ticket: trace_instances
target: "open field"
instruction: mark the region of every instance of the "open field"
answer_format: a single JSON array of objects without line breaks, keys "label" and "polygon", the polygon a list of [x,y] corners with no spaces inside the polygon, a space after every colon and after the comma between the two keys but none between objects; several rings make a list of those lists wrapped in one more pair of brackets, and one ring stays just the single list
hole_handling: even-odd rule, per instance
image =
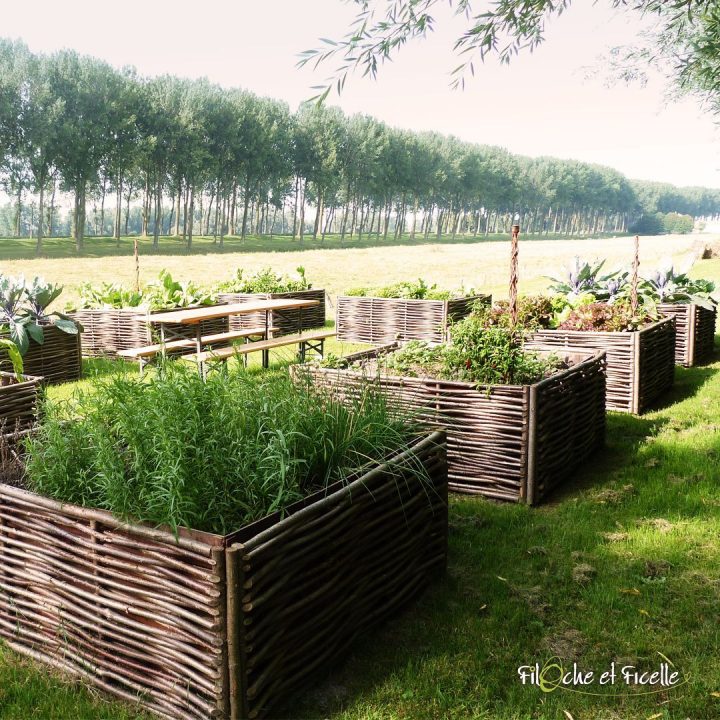
[{"label": "open field", "polygon": [[[610,414],[607,448],[544,506],[533,509],[455,495],[450,508],[450,559],[448,575],[396,620],[358,640],[349,659],[279,716],[347,720],[433,719],[520,720],[710,720],[720,717],[720,580],[720,354],[713,363],[689,370],[677,369],[677,386],[658,409],[640,418]],[[275,254],[261,253],[222,255],[143,257],[144,271],[149,278],[165,265],[180,276],[208,282],[227,276],[235,264],[291,270],[302,262],[316,286],[325,285],[332,292],[363,283],[381,283],[421,275],[446,287],[464,283],[504,293],[508,243],[484,243],[476,245],[438,245]],[[0,649],[0,718],[121,719],[140,717],[131,707],[113,702]],[[606,671],[612,662],[653,670],[668,657],[686,682],[675,689],[644,695],[642,687],[617,684],[600,697],[559,690],[547,693],[519,683],[517,667],[544,663],[556,655],[567,670],[576,662],[583,670]],[[521,245],[523,291],[541,289],[544,278],[574,256],[609,256],[611,265],[629,262],[633,243],[624,240],[532,242]],[[5,272],[43,273],[49,279],[72,285],[82,280],[130,278],[130,258],[16,260],[0,264]],[[643,238],[642,258],[646,266],[666,256],[686,259],[693,237]],[[692,274],[720,281],[720,259],[697,262]],[[96,361],[87,366],[102,375],[112,370],[114,364]],[[67,397],[74,385],[53,389],[53,398]]]},{"label": "open field", "polygon": [[[292,272],[300,265],[304,266],[313,286],[326,288],[331,295],[362,285],[383,285],[402,280],[420,277],[452,290],[462,284],[499,295],[505,294],[509,267],[509,244],[507,239],[476,242],[452,242],[449,238],[443,243],[392,245],[350,248],[289,250],[285,246],[293,240],[282,239],[283,250],[271,252],[253,250],[237,252],[237,243],[233,244],[234,252],[214,252],[211,241],[197,244],[195,253],[156,254],[144,247],[141,251],[141,283],[156,278],[162,268],[168,269],[175,278],[209,284],[228,278],[237,266],[251,271],[270,266],[282,272]],[[134,280],[134,261],[125,248],[123,256],[111,254],[115,244],[106,240],[107,254],[99,252],[96,256],[9,259],[13,255],[7,244],[19,241],[0,241],[0,272],[11,274],[40,275],[50,281],[64,284],[67,288],[61,299],[62,304],[76,297],[78,286],[84,282],[118,281],[131,285]],[[608,267],[630,266],[634,244],[631,237],[592,239],[524,240],[521,235],[520,265],[521,273],[520,291],[531,292],[545,288],[545,276],[558,274],[577,255],[588,258],[608,257]],[[641,262],[650,269],[667,257],[681,263],[688,258],[699,235],[667,235],[641,238]],[[248,249],[256,246],[248,239]]]}]

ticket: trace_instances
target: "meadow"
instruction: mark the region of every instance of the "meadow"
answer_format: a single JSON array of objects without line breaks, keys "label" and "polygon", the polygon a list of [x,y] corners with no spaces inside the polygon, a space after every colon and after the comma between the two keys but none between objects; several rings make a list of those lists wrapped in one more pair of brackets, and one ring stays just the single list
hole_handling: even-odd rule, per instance
[{"label": "meadow", "polygon": [[[454,495],[450,508],[450,554],[448,575],[398,618],[357,641],[349,658],[282,712],[281,717],[350,720],[473,718],[477,720],[709,720],[720,717],[720,629],[716,620],[720,614],[720,471],[720,354],[702,367],[676,370],[676,386],[657,409],[639,418],[610,413],[606,449],[543,506],[531,508]],[[234,252],[141,256],[143,279],[150,279],[163,267],[184,278],[208,283],[228,276],[235,266],[291,271],[301,263],[316,287],[325,287],[333,294],[356,285],[379,284],[421,276],[446,288],[463,284],[504,295],[509,253],[508,242],[495,240],[475,244],[451,242],[368,248]],[[115,720],[143,717],[139,712],[0,648],[0,718],[105,718]],[[548,662],[552,657],[567,670],[576,662],[582,670],[606,671],[613,662],[650,671],[668,660],[682,678],[682,685],[649,695],[642,686],[620,683],[585,694],[559,689],[549,692],[519,682],[518,667]],[[575,256],[608,256],[610,266],[629,265],[633,249],[630,238],[618,239],[529,241],[521,245],[521,291],[537,291]],[[132,279],[132,257],[106,255],[101,257],[22,259],[0,261],[1,272],[44,275],[49,280],[66,283],[70,296],[81,281]],[[690,259],[696,237],[668,236],[641,240],[643,268],[670,257],[680,264]],[[720,282],[720,259],[697,261],[691,273]],[[111,362],[87,362],[89,373],[106,374],[116,368]],[[53,389],[56,398],[69,396],[75,385]]]}]

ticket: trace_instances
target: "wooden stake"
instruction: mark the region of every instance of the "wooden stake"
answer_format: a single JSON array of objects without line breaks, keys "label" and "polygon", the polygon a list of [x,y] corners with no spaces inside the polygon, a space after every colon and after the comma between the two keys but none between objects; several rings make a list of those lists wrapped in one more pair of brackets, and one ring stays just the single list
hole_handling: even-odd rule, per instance
[{"label": "wooden stake", "polygon": [[518,283],[518,265],[519,243],[519,237],[520,225],[512,225],[511,248],[510,278],[509,299],[509,305],[513,327],[517,323],[518,305],[517,289]]},{"label": "wooden stake", "polygon": [[638,306],[638,293],[639,271],[639,236],[636,234],[634,241],[634,247],[633,270],[631,285],[631,308],[633,315],[637,312]]}]

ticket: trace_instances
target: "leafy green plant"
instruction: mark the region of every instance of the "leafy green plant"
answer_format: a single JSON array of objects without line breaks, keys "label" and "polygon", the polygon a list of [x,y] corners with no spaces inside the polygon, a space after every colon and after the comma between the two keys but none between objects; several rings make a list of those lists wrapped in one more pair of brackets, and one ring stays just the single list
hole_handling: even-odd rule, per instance
[{"label": "leafy green plant", "polygon": [[159,275],[158,281],[147,285],[143,290],[143,304],[148,306],[152,310],[159,310],[188,307],[198,305],[210,305],[214,302],[212,293],[201,288],[191,281],[185,282],[175,281],[169,271],[163,269]]},{"label": "leafy green plant", "polygon": [[[563,296],[550,296],[536,295],[534,296],[523,296],[518,299],[518,305],[517,326],[526,330],[535,330],[557,327],[556,317],[568,304]],[[480,318],[487,327],[496,327],[511,328],[512,324],[508,300],[501,300],[493,303],[492,307],[479,303],[473,308],[473,313]]]},{"label": "leafy green plant", "polygon": [[669,303],[695,303],[711,309],[715,306],[716,302],[711,295],[715,288],[715,284],[710,281],[700,279],[694,280],[684,273],[675,273],[673,266],[666,269],[657,271],[647,279],[641,280],[640,291],[656,302]]},{"label": "leafy green plant", "polygon": [[84,309],[118,309],[128,307],[139,307],[142,303],[143,297],[142,292],[128,289],[118,283],[103,283],[99,286],[94,286],[88,282],[80,286],[80,301],[78,307]]},{"label": "leafy green plant", "polygon": [[48,306],[62,293],[62,287],[46,283],[40,278],[34,278],[29,286],[23,277],[14,278],[0,275],[0,326],[4,327],[9,340],[16,346],[21,356],[25,355],[32,340],[39,344],[44,342],[44,326],[53,325],[60,330],[69,334],[77,334],[82,327],[63,314],[56,312],[48,313]]},{"label": "leafy green plant", "polygon": [[36,492],[66,502],[109,510],[120,516],[136,520],[223,533],[268,514],[334,482],[345,481],[370,460],[378,460],[406,445],[415,434],[414,427],[387,406],[385,398],[370,387],[348,407],[325,393],[294,384],[285,373],[215,373],[204,383],[193,369],[170,363],[157,379],[147,382],[128,377],[115,377],[66,404],[46,404],[44,420],[36,436],[28,441],[27,485]]},{"label": "leafy green plant", "polygon": [[612,304],[596,302],[574,308],[558,327],[567,330],[629,332],[637,330],[646,325],[659,319],[659,315],[647,306],[640,305],[634,313],[629,302],[623,302]]},{"label": "leafy green plant", "polygon": [[[22,356],[18,347],[13,341],[5,337],[0,337],[0,348],[4,348],[7,353],[15,374],[15,378],[18,382],[21,381],[24,368]],[[0,327],[0,332],[3,330]]]},{"label": "leafy green plant", "polygon": [[236,269],[234,276],[228,281],[218,284],[217,290],[223,292],[248,293],[272,293],[295,292],[312,289],[312,284],[306,279],[306,272],[303,266],[296,267],[297,279],[277,273],[269,267],[247,276],[241,268]]},{"label": "leafy green plant", "polygon": [[415,377],[430,377],[471,382],[477,385],[499,385],[532,383],[540,379],[558,367],[560,361],[554,356],[542,358],[538,353],[526,351],[523,347],[521,333],[506,327],[487,326],[485,316],[473,314],[456,324],[452,331],[452,343],[433,345],[423,341],[410,341],[399,350],[382,357],[380,361],[380,370],[391,374]]},{"label": "leafy green plant", "polygon": [[625,286],[627,273],[614,272],[603,275],[599,274],[605,263],[605,260],[597,261],[593,264],[586,262],[581,262],[580,258],[576,257],[573,265],[568,271],[564,278],[549,278],[553,283],[549,289],[553,292],[565,296],[570,303],[574,305],[589,300],[614,301]]},{"label": "leafy green plant", "polygon": [[360,287],[350,289],[345,294],[349,296],[361,296],[400,299],[413,299],[446,300],[456,297],[466,297],[476,294],[472,288],[461,288],[456,292],[439,289],[436,284],[428,285],[424,279],[420,278],[416,281],[403,281],[390,285],[376,288]]}]

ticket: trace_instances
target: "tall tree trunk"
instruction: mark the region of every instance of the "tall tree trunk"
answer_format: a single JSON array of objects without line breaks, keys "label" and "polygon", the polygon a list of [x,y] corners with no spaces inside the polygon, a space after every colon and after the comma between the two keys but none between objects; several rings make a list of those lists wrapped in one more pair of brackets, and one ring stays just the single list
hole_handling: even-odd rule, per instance
[{"label": "tall tree trunk", "polygon": [[241,233],[241,240],[245,240],[247,233],[248,214],[250,199],[250,178],[246,176],[246,181],[244,187],[244,196],[243,215]]},{"label": "tall tree trunk", "polygon": [[145,175],[145,184],[143,201],[142,220],[142,230],[141,230],[143,237],[147,237],[149,228],[150,200],[150,182],[149,171]]},{"label": "tall tree trunk", "polygon": [[21,235],[22,213],[22,197],[23,185],[21,180],[18,184],[17,201],[16,207],[15,226],[15,237],[19,239]]},{"label": "tall tree trunk", "polygon": [[104,228],[105,206],[105,202],[107,190],[107,172],[104,171],[101,189],[101,200],[100,223],[100,237],[104,236]]},{"label": "tall tree trunk", "polygon": [[114,238],[118,247],[120,243],[122,208],[122,206],[123,172],[119,171],[116,178],[116,201],[114,225]]},{"label": "tall tree trunk", "polygon": [[304,239],[305,227],[305,197],[306,185],[304,182],[301,189],[300,206],[300,214],[299,241],[302,243]]},{"label": "tall tree trunk", "polygon": [[229,229],[228,234],[232,235],[236,235],[236,215],[237,193],[237,181],[233,181],[232,199],[230,212],[229,225]]},{"label": "tall tree trunk", "polygon": [[324,204],[323,191],[319,189],[318,196],[317,211],[314,225],[313,234],[313,240],[317,240],[317,236],[322,222],[322,218],[324,210]]},{"label": "tall tree trunk", "polygon": [[156,181],[155,198],[156,205],[155,206],[154,224],[153,233],[153,248],[159,248],[159,239],[162,221],[162,186],[161,175],[158,171],[158,177]]},{"label": "tall tree trunk", "polygon": [[126,207],[125,216],[124,231],[124,235],[127,236],[129,232],[129,226],[130,204],[132,192],[132,187],[128,187],[128,192],[126,196]]},{"label": "tall tree trunk", "polygon": [[79,182],[76,189],[75,198],[74,225],[74,237],[77,253],[83,252],[84,246],[84,241],[86,212],[85,207],[86,185],[86,180],[82,178]]},{"label": "tall tree trunk", "polygon": [[175,221],[174,236],[179,238],[180,232],[180,222],[181,208],[182,186],[182,182],[183,181],[179,180],[177,194],[175,200]]},{"label": "tall tree trunk", "polygon": [[187,224],[187,248],[189,251],[192,247],[194,215],[194,187],[188,183],[189,187],[189,212]]},{"label": "tall tree trunk", "polygon": [[44,176],[41,176],[39,187],[38,215],[36,249],[36,253],[39,257],[42,251],[43,231],[44,216],[43,212],[44,208],[44,193],[46,180]]},{"label": "tall tree trunk", "polygon": [[52,191],[50,204],[48,210],[48,221],[47,219],[48,234],[49,238],[54,236],[54,224],[55,206],[55,202],[57,183],[56,179],[53,175],[52,184]]},{"label": "tall tree trunk", "polygon": [[299,175],[296,176],[295,189],[294,205],[293,216],[293,240],[296,240],[298,232],[297,224],[298,218],[299,187],[300,180]]}]

